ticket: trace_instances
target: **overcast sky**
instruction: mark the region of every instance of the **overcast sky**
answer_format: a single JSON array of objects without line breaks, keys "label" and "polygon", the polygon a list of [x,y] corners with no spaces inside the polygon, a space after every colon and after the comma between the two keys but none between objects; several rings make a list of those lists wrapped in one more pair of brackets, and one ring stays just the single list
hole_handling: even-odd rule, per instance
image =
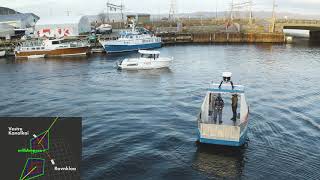
[{"label": "overcast sky", "polygon": [[[76,16],[83,15],[90,15],[97,14],[103,11],[106,11],[106,4],[107,0],[32,0],[1,0],[1,6],[8,7],[21,12],[31,12],[40,16],[59,15],[67,15],[67,11],[69,11],[70,15]],[[215,12],[217,6],[219,11],[224,11],[230,9],[231,0],[177,0],[177,10],[179,13],[183,13],[205,11],[210,11]],[[170,0],[123,0],[127,12],[152,13],[150,14],[168,13],[169,11]],[[320,0],[276,0],[277,7],[277,11],[298,13],[305,14],[319,14],[320,4]],[[262,10],[267,11],[272,11],[272,4],[273,0],[253,0],[253,9],[260,11]],[[120,4],[121,0],[109,0],[113,3]],[[233,0],[236,2],[243,2],[246,0]]]}]

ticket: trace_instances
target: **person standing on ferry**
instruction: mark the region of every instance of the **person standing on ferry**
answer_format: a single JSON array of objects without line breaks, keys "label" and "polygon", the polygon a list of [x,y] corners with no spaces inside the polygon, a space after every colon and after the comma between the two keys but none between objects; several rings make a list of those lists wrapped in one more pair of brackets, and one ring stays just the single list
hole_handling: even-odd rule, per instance
[{"label": "person standing on ferry", "polygon": [[216,123],[218,117],[219,121],[219,124],[223,123],[222,122],[222,111],[224,106],[224,102],[222,98],[221,99],[221,94],[219,94],[217,98],[216,97],[214,104],[215,102],[214,113],[214,122]]},{"label": "person standing on ferry", "polygon": [[238,95],[237,94],[233,94],[231,99],[232,101],[232,106],[233,118],[232,116],[231,120],[236,121],[237,115],[237,109],[238,99]]}]

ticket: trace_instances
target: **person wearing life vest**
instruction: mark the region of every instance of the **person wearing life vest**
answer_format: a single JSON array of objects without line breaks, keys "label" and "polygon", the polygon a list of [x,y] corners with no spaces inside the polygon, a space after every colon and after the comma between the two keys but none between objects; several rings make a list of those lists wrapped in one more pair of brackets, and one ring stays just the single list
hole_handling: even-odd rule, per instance
[{"label": "person wearing life vest", "polygon": [[218,96],[215,100],[214,105],[215,105],[214,112],[214,122],[216,122],[218,117],[219,121],[220,125],[222,122],[222,111],[224,106],[224,102],[222,98],[221,99],[221,94],[218,94]]},{"label": "person wearing life vest", "polygon": [[231,120],[236,121],[237,115],[237,111],[238,99],[238,95],[237,94],[233,94],[231,99],[232,101],[232,106],[233,118],[232,116]]}]

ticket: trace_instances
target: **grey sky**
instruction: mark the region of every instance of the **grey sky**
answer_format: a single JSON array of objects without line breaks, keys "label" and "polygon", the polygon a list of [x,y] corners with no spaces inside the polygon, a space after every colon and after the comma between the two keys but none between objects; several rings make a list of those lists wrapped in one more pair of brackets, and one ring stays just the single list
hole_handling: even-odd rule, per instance
[{"label": "grey sky", "polygon": [[[106,10],[106,4],[107,0],[37,0],[39,1],[31,0],[1,0],[1,6],[9,7],[22,12],[32,12],[40,16],[57,15],[66,15],[69,10],[70,14],[75,16],[82,15],[90,15],[99,13]],[[214,12],[217,4],[218,10],[221,11],[228,10],[230,6],[231,0],[177,0],[177,8],[178,12],[183,13],[189,12],[210,11]],[[157,14],[160,13],[168,13],[170,0],[123,0],[128,12],[136,12]],[[276,0],[276,4],[278,5],[277,10],[283,12],[291,12],[305,14],[319,14],[320,0]],[[272,0],[253,0],[255,10],[263,11],[272,11]],[[110,0],[110,2],[116,3],[120,3],[122,0]],[[246,0],[233,0],[236,2],[242,2]]]}]

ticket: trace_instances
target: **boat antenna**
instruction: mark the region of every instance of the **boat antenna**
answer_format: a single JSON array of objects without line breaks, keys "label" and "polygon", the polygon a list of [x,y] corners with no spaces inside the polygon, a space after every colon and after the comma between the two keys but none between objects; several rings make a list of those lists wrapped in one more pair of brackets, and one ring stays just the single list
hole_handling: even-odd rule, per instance
[{"label": "boat antenna", "polygon": [[232,87],[233,90],[234,88],[234,86],[232,80],[231,82],[232,73],[230,72],[223,72],[222,75],[223,79],[220,84],[219,87],[220,90],[222,84],[225,83],[230,83]]},{"label": "boat antenna", "polygon": [[135,32],[135,25],[136,27],[135,20],[133,19],[131,20],[132,24],[132,32]]}]

